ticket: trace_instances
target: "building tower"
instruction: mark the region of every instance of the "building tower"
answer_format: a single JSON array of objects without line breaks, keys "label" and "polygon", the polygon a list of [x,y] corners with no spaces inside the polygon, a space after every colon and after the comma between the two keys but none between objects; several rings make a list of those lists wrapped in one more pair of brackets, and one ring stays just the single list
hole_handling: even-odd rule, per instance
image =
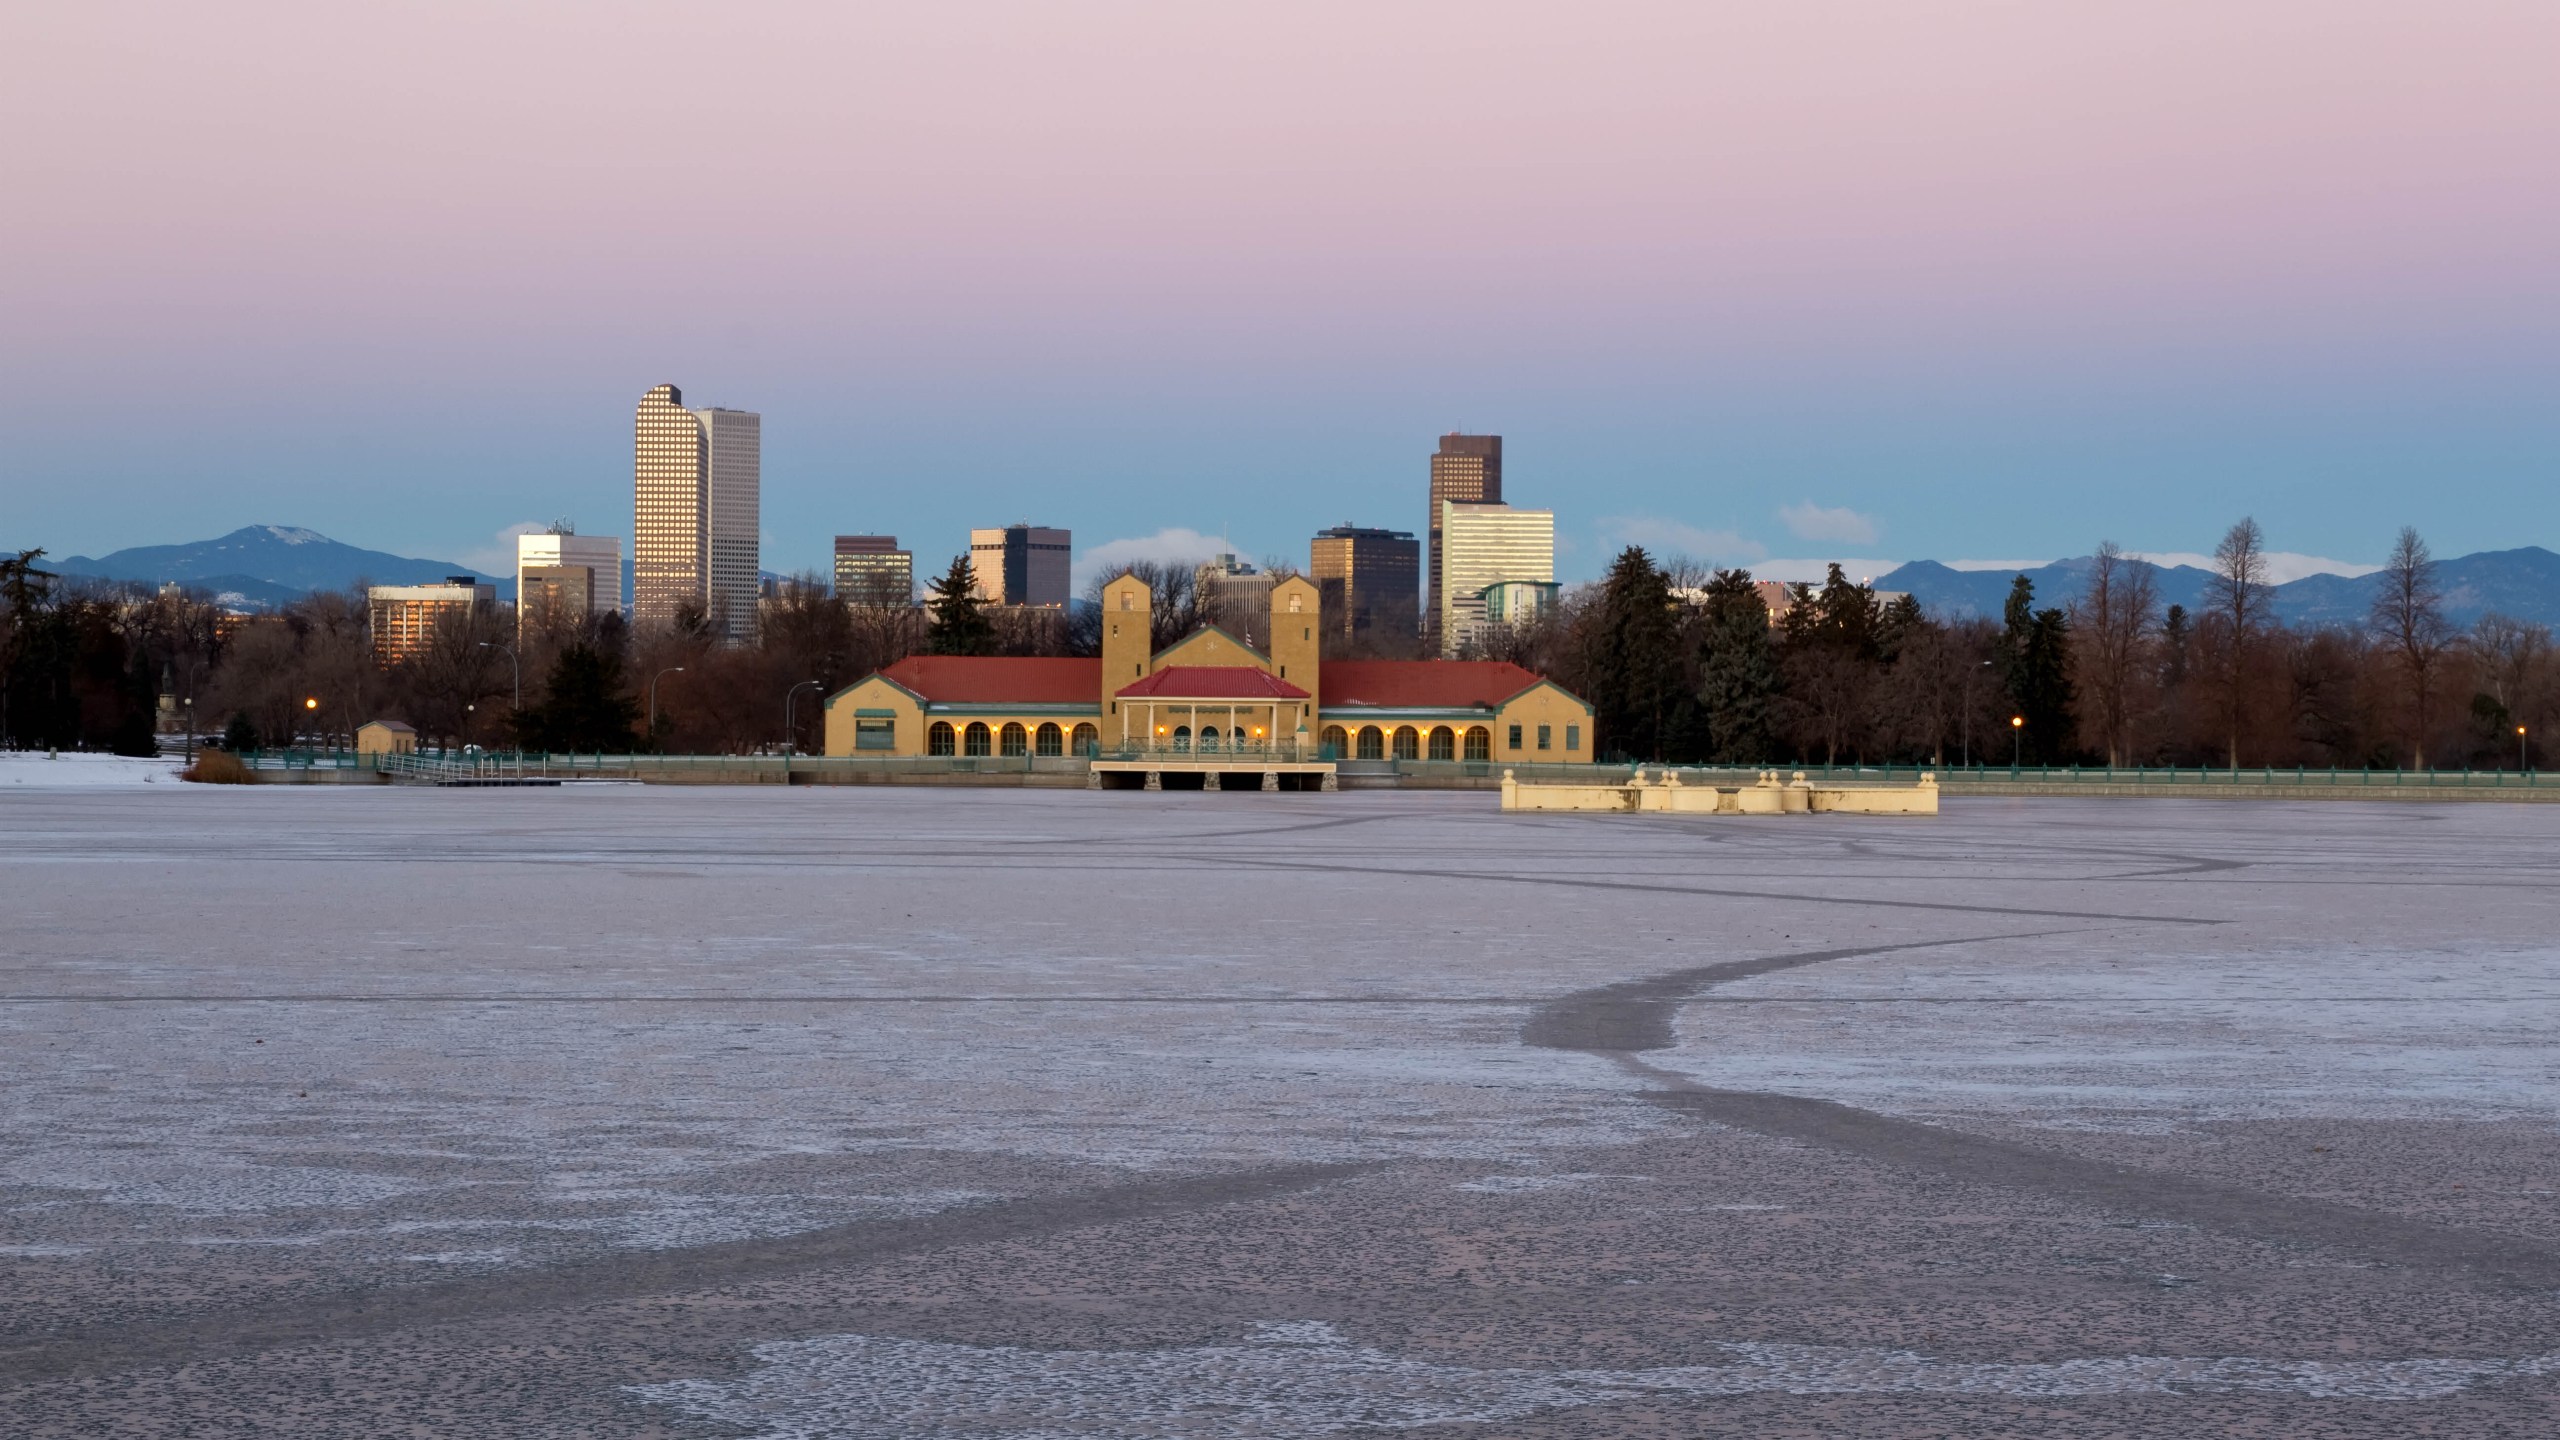
[{"label": "building tower", "polygon": [[838,535],[834,537],[833,572],[836,596],[850,604],[869,607],[905,607],[914,603],[913,552],[899,548],[895,536],[863,535]]},{"label": "building tower", "polygon": [[1389,653],[1402,654],[1401,646],[1419,632],[1417,607],[1421,581],[1420,544],[1411,532],[1343,525],[1319,532],[1311,540],[1309,574],[1320,593],[1325,624],[1346,640],[1372,630],[1389,641]]},{"label": "building tower", "polygon": [[[1100,673],[1101,677],[1102,737],[1107,744],[1130,744],[1128,725],[1115,699],[1120,690],[1145,677],[1153,660],[1152,627],[1152,591],[1144,581],[1126,573],[1106,584],[1102,596]],[[1142,743],[1148,738],[1142,732],[1136,738]]]},{"label": "building tower", "polygon": [[1452,432],[1441,437],[1438,451],[1431,458],[1428,527],[1427,586],[1424,597],[1423,620],[1434,646],[1439,644],[1438,619],[1444,608],[1443,595],[1444,560],[1441,529],[1443,503],[1497,504],[1502,501],[1502,438],[1497,435],[1468,435]]},{"label": "building tower", "polygon": [[971,530],[970,559],[974,593],[982,600],[1001,605],[1064,608],[1069,598],[1071,559],[1071,531],[1064,529],[1017,524],[1007,527]]},{"label": "building tower", "polygon": [[755,632],[760,561],[760,415],[750,411],[685,408],[678,387],[665,383],[647,391],[635,417],[635,517],[633,559],[633,616],[641,625],[669,624],[687,602],[700,603],[732,644],[752,639]]},{"label": "building tower", "polygon": [[1499,503],[1469,504],[1446,501],[1442,502],[1442,540],[1447,552],[1440,613],[1434,619],[1440,655],[1456,656],[1489,619],[1486,591],[1510,582],[1528,582],[1542,587],[1554,581],[1554,516],[1551,510],[1518,509]]}]

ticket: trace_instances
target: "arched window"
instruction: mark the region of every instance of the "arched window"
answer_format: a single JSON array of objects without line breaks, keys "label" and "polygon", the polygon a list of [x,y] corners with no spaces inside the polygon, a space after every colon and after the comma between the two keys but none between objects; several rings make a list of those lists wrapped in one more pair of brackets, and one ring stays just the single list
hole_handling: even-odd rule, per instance
[{"label": "arched window", "polygon": [[1221,732],[1217,726],[1204,726],[1199,733],[1199,749],[1203,751],[1215,751],[1221,749]]},{"label": "arched window", "polygon": [[1491,757],[1491,733],[1487,727],[1478,726],[1469,728],[1465,735],[1463,754],[1467,761],[1489,761]]},{"label": "arched window", "polygon": [[1035,738],[1035,754],[1044,757],[1056,757],[1061,755],[1063,748],[1063,735],[1059,726],[1052,722],[1040,725]]},{"label": "arched window", "polygon": [[1447,761],[1455,759],[1455,732],[1447,727],[1435,727],[1430,731],[1428,743],[1428,758],[1435,761]]},{"label": "arched window", "polygon": [[1017,722],[1006,722],[999,734],[1000,754],[1009,757],[1019,757],[1028,753],[1028,734],[1024,726]]},{"label": "arched window", "polygon": [[1192,732],[1188,725],[1176,726],[1172,733],[1172,747],[1176,752],[1188,751],[1191,747]]},{"label": "arched window", "polygon": [[1393,739],[1393,755],[1397,760],[1413,760],[1419,758],[1419,733],[1412,726],[1397,727]]},{"label": "arched window", "polygon": [[1384,758],[1384,734],[1377,726],[1366,726],[1359,731],[1357,742],[1357,758],[1364,760],[1375,760]]},{"label": "arched window", "polygon": [[1320,739],[1320,743],[1332,758],[1341,758],[1347,753],[1348,737],[1344,727],[1337,725],[1328,725],[1323,728]]},{"label": "arched window", "polygon": [[956,753],[956,732],[949,722],[935,722],[930,728],[928,734],[928,754],[935,756],[950,756]]},{"label": "arched window", "polygon": [[1073,729],[1072,744],[1076,754],[1086,756],[1094,754],[1098,748],[1098,729],[1094,724],[1082,723]]},{"label": "arched window", "polygon": [[964,732],[964,754],[973,758],[990,755],[992,736],[988,726],[982,722],[972,722]]}]

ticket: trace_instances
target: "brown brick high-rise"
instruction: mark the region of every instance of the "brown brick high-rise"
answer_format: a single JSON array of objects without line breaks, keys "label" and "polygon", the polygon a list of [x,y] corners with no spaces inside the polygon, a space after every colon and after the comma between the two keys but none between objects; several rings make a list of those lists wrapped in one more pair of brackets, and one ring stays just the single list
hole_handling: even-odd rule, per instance
[{"label": "brown brick high-rise", "polygon": [[1502,437],[1452,433],[1441,436],[1438,452],[1431,456],[1428,534],[1427,583],[1422,616],[1431,643],[1437,645],[1443,573],[1441,502],[1498,503],[1502,501]]}]

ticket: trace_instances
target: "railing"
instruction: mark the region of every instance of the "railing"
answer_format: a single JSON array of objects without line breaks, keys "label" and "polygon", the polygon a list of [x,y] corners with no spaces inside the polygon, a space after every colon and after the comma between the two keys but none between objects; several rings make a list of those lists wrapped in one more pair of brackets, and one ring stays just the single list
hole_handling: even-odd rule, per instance
[{"label": "railing", "polygon": [[2086,766],[1931,765],[1927,764],[1833,765],[1774,763],[1756,766],[1641,766],[1649,773],[1679,771],[1684,784],[1715,783],[1728,785],[1749,784],[1761,770],[1776,769],[1784,779],[1800,771],[1810,780],[1835,782],[1914,783],[1921,774],[1934,774],[1943,788],[2020,784],[2102,787],[2257,787],[2409,789],[2560,789],[2539,771],[2445,769],[2441,770],[2362,769],[2342,767]]}]

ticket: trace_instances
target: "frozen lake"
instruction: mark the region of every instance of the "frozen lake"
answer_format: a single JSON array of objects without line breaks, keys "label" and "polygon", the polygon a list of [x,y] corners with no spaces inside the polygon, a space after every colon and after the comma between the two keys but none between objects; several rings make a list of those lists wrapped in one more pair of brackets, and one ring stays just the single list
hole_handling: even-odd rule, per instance
[{"label": "frozen lake", "polygon": [[1956,800],[1939,818],[1500,816],[1488,795],[1304,795],[616,787],[459,791],[52,783],[0,788],[0,1432],[43,1435],[471,1434],[814,1437],[1892,1435],[2531,1435],[2560,1429],[2560,806]]}]

